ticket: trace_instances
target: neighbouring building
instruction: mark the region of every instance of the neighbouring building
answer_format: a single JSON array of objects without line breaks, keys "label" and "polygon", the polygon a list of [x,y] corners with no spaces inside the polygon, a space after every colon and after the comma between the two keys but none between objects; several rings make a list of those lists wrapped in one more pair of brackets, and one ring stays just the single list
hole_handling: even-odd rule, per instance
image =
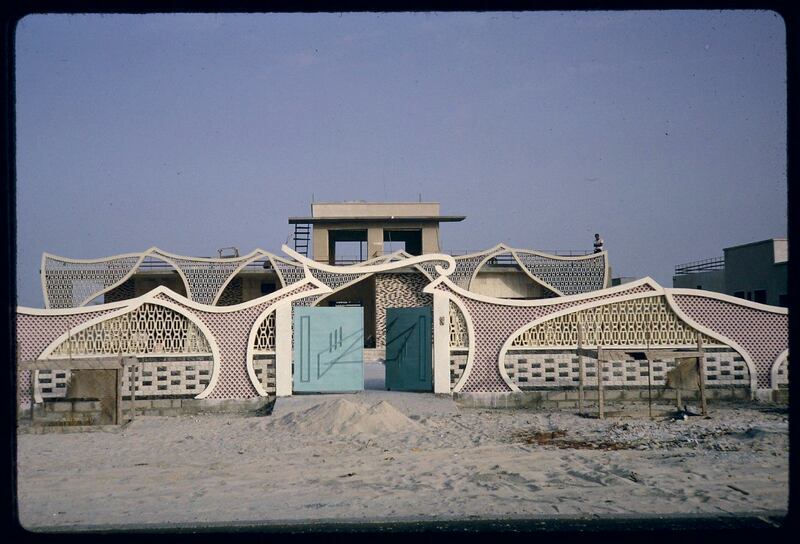
[{"label": "neighbouring building", "polygon": [[788,240],[784,238],[772,239],[724,248],[724,256],[686,263],[676,266],[673,278],[673,287],[701,289],[723,293],[755,302],[777,306],[788,307]]}]

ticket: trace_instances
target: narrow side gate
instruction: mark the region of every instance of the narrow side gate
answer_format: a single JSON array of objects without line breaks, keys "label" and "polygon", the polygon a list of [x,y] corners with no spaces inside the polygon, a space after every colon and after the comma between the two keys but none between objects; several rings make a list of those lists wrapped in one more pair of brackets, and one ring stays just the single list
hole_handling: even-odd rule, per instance
[{"label": "narrow side gate", "polygon": [[322,307],[295,307],[293,321],[294,338],[293,359],[293,392],[317,392],[322,393],[360,391],[364,389],[363,356],[363,308],[357,307],[334,308]]},{"label": "narrow side gate", "polygon": [[429,306],[419,308],[387,308],[386,359],[386,386],[388,390],[403,391],[433,391],[432,370],[432,310]]}]

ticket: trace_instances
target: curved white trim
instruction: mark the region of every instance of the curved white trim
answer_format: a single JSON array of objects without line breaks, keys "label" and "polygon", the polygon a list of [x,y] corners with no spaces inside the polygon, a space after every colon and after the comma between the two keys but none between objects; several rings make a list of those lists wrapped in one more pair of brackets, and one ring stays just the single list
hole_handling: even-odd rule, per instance
[{"label": "curved white trim", "polygon": [[53,351],[71,336],[80,332],[98,323],[124,315],[135,310],[144,304],[160,305],[170,309],[182,315],[200,329],[204,335],[211,349],[212,363],[212,373],[208,384],[195,398],[204,398],[216,383],[220,372],[221,364],[221,353],[215,337],[210,330],[202,321],[179,305],[172,302],[155,298],[159,289],[155,289],[135,299],[130,299],[133,303],[114,312],[97,317],[81,324],[75,328],[69,329],[63,334],[49,344],[36,359],[45,360],[49,359]]},{"label": "curved white trim", "polygon": [[[467,327],[468,338],[467,353],[467,360],[464,371],[455,385],[451,385],[451,392],[460,392],[466,381],[472,369],[474,363],[475,345],[475,333],[471,317],[464,304],[457,298],[448,293],[442,293],[460,309]],[[451,352],[453,349],[448,346]]]},{"label": "curved white trim", "polygon": [[486,254],[494,252],[501,249],[510,250],[511,248],[505,244],[501,242],[490,248],[472,253],[455,256],[454,255],[454,259],[459,260],[463,260],[472,258],[480,256]]},{"label": "curved white trim", "polygon": [[63,308],[44,309],[21,306],[16,306],[16,313],[20,314],[36,316],[48,316],[75,315],[100,311],[107,311],[130,305],[135,298],[120,301],[90,306]]},{"label": "curved white trim", "polygon": [[512,256],[520,268],[529,278],[543,287],[551,291],[558,296],[562,297],[566,295],[560,290],[532,273],[528,269],[524,264],[515,249],[510,251]]},{"label": "curved white trim", "polygon": [[729,303],[754,309],[779,314],[788,315],[788,308],[763,304],[720,293],[704,290],[681,288],[666,288],[665,290],[672,295],[683,295],[696,296],[714,299]]},{"label": "curved white trim", "polygon": [[472,289],[472,284],[479,271],[492,257],[505,253],[511,253],[510,250],[505,250],[499,249],[495,252],[489,253],[477,264],[470,277],[467,283],[467,289],[470,290]]},{"label": "curved white trim", "polygon": [[647,277],[628,283],[604,289],[560,297],[528,300],[515,300],[492,297],[471,292],[459,287],[445,276],[441,276],[424,288],[423,292],[432,293],[437,285],[443,284],[454,292],[463,297],[481,302],[502,306],[508,306],[529,307],[544,306],[594,298],[626,291],[644,285],[648,286],[653,290],[647,292],[653,294],[662,292],[663,288],[651,278]]},{"label": "curved white trim", "polygon": [[686,314],[679,306],[673,298],[675,289],[665,289],[664,294],[668,304],[675,314],[688,325],[698,331],[722,342],[738,352],[742,357],[747,365],[750,377],[750,384],[751,398],[754,396],[757,389],[757,369],[749,352],[743,349],[740,345],[729,338],[698,323]]},{"label": "curved white trim", "polygon": [[[776,383],[777,373],[781,364],[788,359],[789,348],[780,353],[773,363],[770,370],[770,387],[773,391],[778,389]],[[788,363],[787,368],[788,370]]]},{"label": "curved white trim", "polygon": [[[504,359],[507,353],[512,347],[511,345],[518,336],[530,328],[541,324],[553,319],[576,312],[582,311],[609,304],[624,302],[637,299],[663,295],[663,289],[659,288],[659,291],[652,291],[641,293],[633,293],[612,298],[590,301],[585,304],[570,307],[554,312],[533,320],[518,328],[510,335],[505,340],[500,350],[498,357],[498,365],[501,375],[510,383],[511,381],[506,372],[504,363]],[[560,346],[559,349],[570,349],[569,346]],[[543,347],[531,348],[527,347],[526,349],[546,349]]]},{"label": "curved white trim", "polygon": [[40,264],[40,281],[45,305],[45,309],[51,309],[51,304],[46,282],[46,262],[48,258],[52,260],[78,264],[99,264],[118,259],[127,258],[138,257],[137,261],[127,273],[117,282],[94,293],[77,305],[77,307],[83,306],[90,302],[99,296],[122,284],[128,279],[133,276],[147,255],[147,251],[140,253],[134,252],[96,259],[76,259],[68,258],[45,252],[43,252]]},{"label": "curved white trim", "polygon": [[[267,257],[271,262],[270,255],[266,252],[257,248],[256,250],[241,259],[245,259],[236,269],[232,271],[225,281],[219,287],[212,301],[211,305],[217,305],[219,299],[227,286],[247,265],[261,257]],[[231,262],[233,259],[229,259]]]},{"label": "curved white trim", "polygon": [[[261,312],[255,320],[248,336],[248,341],[246,353],[246,364],[247,372],[252,384],[260,396],[269,396],[258,379],[255,374],[253,357],[256,351],[253,348],[255,337],[260,326],[265,319],[273,312],[277,312],[278,307],[283,303],[290,304],[292,301],[309,296],[309,291],[303,291],[282,299],[271,305]],[[276,314],[275,329],[276,336],[278,329],[277,316]],[[275,356],[275,363],[277,371],[277,359],[278,355],[276,349]]]},{"label": "curved white trim", "polygon": [[[45,264],[48,258],[53,260],[79,264],[100,264],[123,258],[138,257],[137,263],[117,282],[103,289],[93,293],[90,297],[81,302],[77,307],[83,306],[92,300],[120,285],[140,270],[142,264],[147,257],[158,259],[170,265],[180,276],[188,297],[191,298],[191,289],[188,279],[179,266],[175,263],[174,259],[214,264],[228,264],[232,262],[242,261],[240,265],[236,268],[217,291],[211,305],[216,303],[227,285],[245,266],[261,257],[266,257],[274,264],[275,255],[260,248],[256,248],[251,252],[243,256],[235,258],[217,258],[195,257],[175,254],[162,250],[155,245],[142,252],[135,252],[90,259],[77,259],[64,257],[46,252],[43,252],[40,267],[40,280],[46,309],[50,309],[51,305],[46,285]],[[281,275],[278,270],[279,279],[284,283]]]},{"label": "curved white trim", "polygon": [[452,256],[444,254],[431,253],[412,257],[402,261],[389,262],[376,265],[355,266],[351,265],[345,266],[337,266],[316,262],[294,251],[286,245],[282,245],[281,250],[306,266],[331,273],[342,274],[352,273],[359,274],[382,272],[410,266],[419,263],[429,261],[444,261],[448,263],[448,269],[442,269],[439,265],[435,265],[437,270],[440,274],[447,275],[455,268],[455,262]]},{"label": "curved white trim", "polygon": [[[511,252],[520,267],[534,279],[540,282],[549,289],[553,290],[557,294],[563,296],[563,292],[541,279],[531,273],[524,264],[518,254],[519,253],[533,254],[538,256],[558,260],[575,261],[588,260],[602,258],[604,263],[603,282],[603,286],[599,289],[604,289],[610,287],[610,270],[607,253],[606,251],[579,256],[558,256],[532,250],[520,249],[511,249]],[[597,289],[585,292],[595,292]]]}]

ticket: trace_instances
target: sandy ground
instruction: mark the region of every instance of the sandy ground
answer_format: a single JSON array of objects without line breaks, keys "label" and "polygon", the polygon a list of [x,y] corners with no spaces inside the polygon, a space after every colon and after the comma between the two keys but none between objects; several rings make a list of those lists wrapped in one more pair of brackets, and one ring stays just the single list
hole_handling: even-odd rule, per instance
[{"label": "sandy ground", "polygon": [[692,417],[686,420],[588,419],[566,411],[509,411],[456,408],[452,402],[426,394],[365,392],[355,395],[296,397],[269,416],[217,415],[174,417],[141,417],[114,432],[18,434],[18,489],[20,520],[25,528],[204,523],[354,519],[490,518],[595,514],[681,514],[784,511],[788,505],[788,413],[759,406],[712,407],[712,418]]}]

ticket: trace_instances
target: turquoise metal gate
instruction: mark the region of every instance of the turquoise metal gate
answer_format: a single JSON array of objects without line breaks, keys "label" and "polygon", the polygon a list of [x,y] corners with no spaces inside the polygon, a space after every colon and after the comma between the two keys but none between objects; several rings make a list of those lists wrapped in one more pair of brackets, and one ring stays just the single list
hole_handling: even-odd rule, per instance
[{"label": "turquoise metal gate", "polygon": [[294,311],[293,392],[343,392],[364,390],[363,362],[363,308],[357,307],[338,308],[316,307],[295,307]]},{"label": "turquoise metal gate", "polygon": [[386,386],[387,390],[408,391],[433,391],[431,335],[432,308],[428,307],[420,308],[387,308],[386,357]]}]

